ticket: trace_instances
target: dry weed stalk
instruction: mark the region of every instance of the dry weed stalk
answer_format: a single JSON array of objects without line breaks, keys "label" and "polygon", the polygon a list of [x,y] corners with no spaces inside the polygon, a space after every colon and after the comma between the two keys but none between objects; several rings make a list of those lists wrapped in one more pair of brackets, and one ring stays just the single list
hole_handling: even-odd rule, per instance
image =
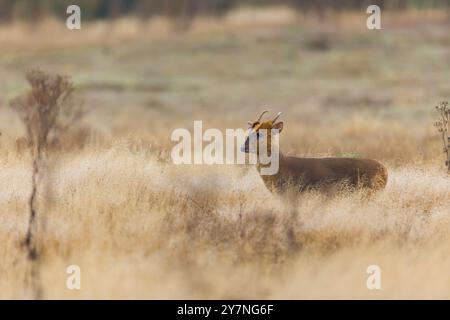
[{"label": "dry weed stalk", "polygon": [[40,257],[37,243],[38,223],[38,214],[37,197],[39,184],[38,180],[42,174],[43,163],[46,149],[48,145],[50,133],[58,128],[59,124],[58,121],[62,111],[72,105],[70,102],[73,89],[72,83],[67,77],[59,75],[51,75],[39,70],[34,70],[26,73],[26,78],[32,89],[25,94],[15,98],[10,101],[10,106],[16,111],[26,128],[28,144],[30,148],[32,157],[32,189],[28,200],[29,210],[29,222],[27,232],[24,241],[24,246],[27,253],[27,257],[31,264],[31,271],[28,285],[33,298],[38,299],[42,297],[42,292],[39,279],[39,273]]},{"label": "dry weed stalk", "polygon": [[447,167],[449,175],[450,173],[450,110],[449,103],[445,101],[440,103],[435,107],[439,113],[439,117],[438,121],[433,124],[441,135],[443,146],[443,151],[446,155],[446,159],[445,164]]}]

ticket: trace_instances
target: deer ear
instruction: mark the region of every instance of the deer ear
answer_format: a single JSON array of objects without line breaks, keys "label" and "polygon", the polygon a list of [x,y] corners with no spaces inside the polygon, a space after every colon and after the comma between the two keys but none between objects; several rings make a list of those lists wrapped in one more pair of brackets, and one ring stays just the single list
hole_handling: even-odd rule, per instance
[{"label": "deer ear", "polygon": [[272,129],[274,129],[278,130],[278,134],[279,133],[283,130],[283,122],[277,122],[279,123],[275,123],[272,127]]},{"label": "deer ear", "polygon": [[253,127],[253,123],[249,121],[246,123],[248,123],[248,127],[249,129]]}]

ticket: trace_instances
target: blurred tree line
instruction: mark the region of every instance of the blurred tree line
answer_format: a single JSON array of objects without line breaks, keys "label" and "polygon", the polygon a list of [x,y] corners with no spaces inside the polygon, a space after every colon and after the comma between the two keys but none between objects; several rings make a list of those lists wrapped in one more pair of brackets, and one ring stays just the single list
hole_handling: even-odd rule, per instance
[{"label": "blurred tree line", "polygon": [[146,18],[156,15],[189,19],[199,14],[220,15],[225,13],[229,10],[241,6],[288,5],[305,13],[312,12],[320,13],[326,10],[366,9],[369,4],[377,4],[384,9],[400,10],[412,7],[417,8],[427,8],[431,7],[442,8],[450,8],[450,0],[330,0],[76,0],[0,0],[0,22],[6,22],[16,19],[38,19],[46,15],[51,15],[59,17],[66,17],[66,7],[71,4],[78,4],[82,9],[82,16],[84,20],[107,18],[112,18],[125,15],[132,15]]}]

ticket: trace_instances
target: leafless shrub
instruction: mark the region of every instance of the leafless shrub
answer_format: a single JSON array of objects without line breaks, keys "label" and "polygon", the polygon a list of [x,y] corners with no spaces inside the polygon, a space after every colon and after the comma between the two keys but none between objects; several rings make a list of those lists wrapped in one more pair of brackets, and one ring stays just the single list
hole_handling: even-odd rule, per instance
[{"label": "leafless shrub", "polygon": [[449,103],[445,101],[441,103],[435,107],[439,113],[439,117],[438,121],[433,124],[441,135],[443,146],[443,151],[446,155],[446,159],[445,163],[448,169],[448,173],[450,173],[450,110]]},{"label": "leafless shrub", "polygon": [[[81,125],[81,121],[85,113],[81,105],[74,102],[72,97],[73,87],[68,77],[57,75],[50,75],[38,70],[33,70],[26,75],[27,79],[33,89],[30,92],[14,99],[10,103],[11,107],[18,113],[27,130],[27,138],[19,138],[25,140],[30,146],[52,150],[72,149],[83,146],[89,135],[89,130]],[[45,90],[54,90],[50,92],[45,92]],[[47,107],[51,105],[55,107]]]},{"label": "leafless shrub", "polygon": [[30,277],[27,281],[32,293],[33,298],[41,299],[42,293],[39,278],[39,270],[40,260],[39,251],[37,243],[38,223],[38,210],[37,206],[38,180],[42,174],[43,163],[46,150],[49,144],[49,140],[50,135],[67,128],[66,122],[60,120],[65,118],[77,119],[81,115],[73,110],[72,98],[73,88],[72,84],[68,77],[58,75],[51,75],[39,70],[34,70],[27,73],[26,78],[31,87],[30,91],[9,101],[11,108],[16,111],[26,128],[28,145],[30,147],[32,156],[32,189],[28,200],[29,210],[29,223],[27,232],[24,240],[24,244],[31,267]]}]

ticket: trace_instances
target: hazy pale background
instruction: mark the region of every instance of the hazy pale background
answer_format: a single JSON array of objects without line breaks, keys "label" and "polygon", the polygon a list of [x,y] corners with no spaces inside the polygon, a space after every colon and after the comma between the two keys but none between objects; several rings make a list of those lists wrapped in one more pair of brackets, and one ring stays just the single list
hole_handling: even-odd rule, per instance
[{"label": "hazy pale background", "polygon": [[[82,125],[65,136],[67,147],[50,153],[48,170],[40,183],[40,245],[43,253],[41,280],[46,298],[450,298],[450,266],[448,238],[450,223],[450,182],[445,172],[439,137],[433,128],[434,104],[450,97],[450,15],[443,2],[427,8],[422,1],[399,2],[382,10],[382,30],[366,30],[365,3],[337,8],[324,1],[322,6],[268,5],[189,10],[189,0],[186,9],[142,9],[143,17],[130,10],[107,9],[88,14],[79,31],[67,30],[59,7],[13,9],[0,23],[0,242],[0,298],[26,298],[23,280],[26,260],[19,244],[26,230],[30,172],[30,157],[16,141],[26,133],[18,118],[8,107],[8,100],[27,89],[24,73],[31,68],[71,75],[76,89],[76,96],[87,112]],[[368,200],[363,194],[342,194],[332,197],[311,193],[299,196],[291,204],[268,193],[253,168],[244,166],[175,166],[170,163],[171,131],[179,127],[192,128],[194,120],[204,120],[204,127],[241,128],[267,107],[273,114],[282,110],[285,125],[280,144],[283,153],[300,156],[342,156],[375,158],[387,165],[391,174],[386,190]],[[372,263],[382,267],[382,291],[369,291],[366,287],[366,267]],[[82,291],[70,291],[65,287],[67,265],[79,264],[82,271]]]}]

